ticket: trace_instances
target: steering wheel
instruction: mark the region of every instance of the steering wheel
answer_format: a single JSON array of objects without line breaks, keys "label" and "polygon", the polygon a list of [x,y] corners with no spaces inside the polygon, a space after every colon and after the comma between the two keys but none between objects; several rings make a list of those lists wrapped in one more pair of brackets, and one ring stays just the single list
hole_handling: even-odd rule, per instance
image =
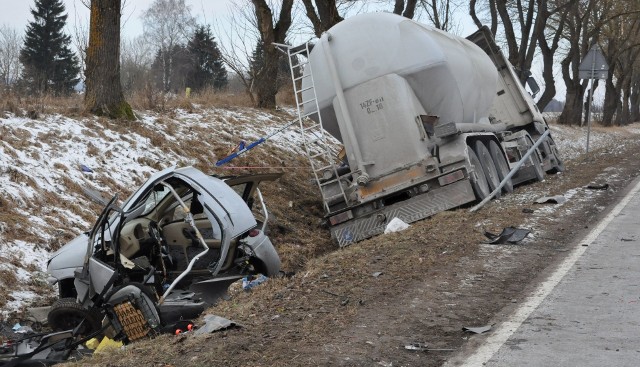
[{"label": "steering wheel", "polygon": [[154,221],[150,221],[149,224],[149,234],[152,239],[160,246],[164,246],[165,245],[165,241],[162,235],[161,229],[158,225],[158,223]]}]

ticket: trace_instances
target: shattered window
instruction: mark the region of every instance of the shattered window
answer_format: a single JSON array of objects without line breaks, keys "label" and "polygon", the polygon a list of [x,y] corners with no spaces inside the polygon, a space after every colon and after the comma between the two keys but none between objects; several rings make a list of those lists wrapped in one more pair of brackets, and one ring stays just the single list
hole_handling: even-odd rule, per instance
[{"label": "shattered window", "polygon": [[150,193],[147,197],[144,202],[144,211],[142,215],[146,215],[154,209],[170,192],[170,191],[166,186],[162,185],[157,185]]}]

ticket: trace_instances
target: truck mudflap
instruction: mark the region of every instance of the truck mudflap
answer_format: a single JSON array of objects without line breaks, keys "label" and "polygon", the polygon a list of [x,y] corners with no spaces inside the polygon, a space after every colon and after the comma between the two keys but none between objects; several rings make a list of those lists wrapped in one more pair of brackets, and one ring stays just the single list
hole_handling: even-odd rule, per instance
[{"label": "truck mudflap", "polygon": [[428,217],[440,212],[471,202],[476,199],[469,179],[465,179],[433,190],[385,207],[365,217],[357,218],[337,225],[331,228],[331,235],[341,248],[364,239],[383,233],[388,222],[396,217],[407,223],[411,223]]}]

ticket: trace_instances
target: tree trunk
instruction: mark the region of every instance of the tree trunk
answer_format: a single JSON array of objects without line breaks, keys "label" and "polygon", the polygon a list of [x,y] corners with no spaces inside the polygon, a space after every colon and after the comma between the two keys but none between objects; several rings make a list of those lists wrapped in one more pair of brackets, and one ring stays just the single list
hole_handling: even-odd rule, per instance
[{"label": "tree trunk", "polygon": [[618,103],[618,96],[616,93],[616,89],[612,79],[613,77],[613,68],[610,68],[609,75],[605,83],[605,98],[603,107],[603,111],[602,124],[605,126],[613,126],[613,119]]},{"label": "tree trunk", "polygon": [[640,73],[634,77],[634,81],[632,86],[632,90],[630,99],[630,103],[631,107],[630,116],[631,122],[640,122]]},{"label": "tree trunk", "polygon": [[120,18],[121,0],[92,0],[91,5],[89,46],[87,50],[86,70],[85,74],[86,78],[85,109],[97,115],[104,115],[114,119],[121,118],[135,121],[135,117],[131,108],[124,98],[120,78]]},{"label": "tree trunk", "polygon": [[281,56],[280,52],[276,49],[273,43],[284,43],[288,31],[291,25],[291,17],[293,0],[282,0],[279,17],[277,23],[273,24],[273,14],[271,9],[265,0],[251,0],[254,6],[258,30],[260,34],[263,45],[264,59],[264,66],[257,74],[255,80],[255,88],[257,96],[257,107],[262,108],[276,108],[276,102],[278,65]]},{"label": "tree trunk", "polygon": [[[343,20],[343,18],[339,14],[335,0],[318,1],[316,4],[315,9],[312,0],[303,0],[307,16],[313,25],[315,34],[319,39],[323,33],[339,22]],[[401,2],[403,0],[397,0]],[[316,12],[316,7],[317,9],[317,15]]]}]

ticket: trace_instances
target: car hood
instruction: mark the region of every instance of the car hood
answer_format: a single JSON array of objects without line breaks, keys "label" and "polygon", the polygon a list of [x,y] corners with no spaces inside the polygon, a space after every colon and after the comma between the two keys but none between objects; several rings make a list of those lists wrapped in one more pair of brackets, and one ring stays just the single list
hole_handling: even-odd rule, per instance
[{"label": "car hood", "polygon": [[49,272],[60,269],[67,268],[75,268],[82,267],[89,237],[85,234],[81,234],[69,242],[54,253],[48,262],[47,271]]}]

